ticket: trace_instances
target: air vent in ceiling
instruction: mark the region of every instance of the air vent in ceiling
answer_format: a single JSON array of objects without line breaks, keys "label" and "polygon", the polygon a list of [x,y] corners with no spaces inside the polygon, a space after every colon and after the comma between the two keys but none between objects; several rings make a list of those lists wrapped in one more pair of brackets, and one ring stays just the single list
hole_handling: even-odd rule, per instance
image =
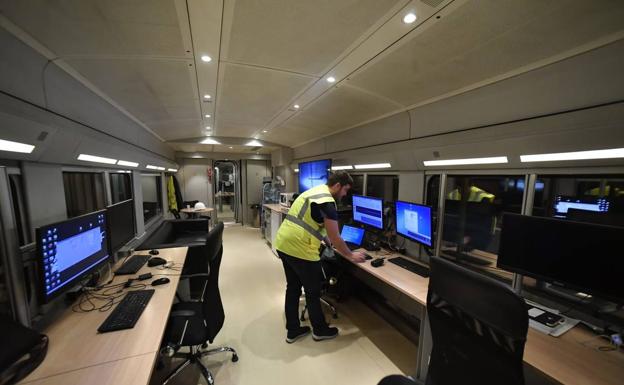
[{"label": "air vent in ceiling", "polygon": [[421,0],[421,2],[434,8],[438,7],[438,6],[444,2],[444,0]]}]

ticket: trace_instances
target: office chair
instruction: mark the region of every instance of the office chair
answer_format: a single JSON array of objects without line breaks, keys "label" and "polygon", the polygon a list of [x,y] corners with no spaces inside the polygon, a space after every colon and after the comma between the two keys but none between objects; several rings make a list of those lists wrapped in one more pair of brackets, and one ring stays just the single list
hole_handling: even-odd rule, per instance
[{"label": "office chair", "polygon": [[[528,327],[528,315],[526,305],[522,299],[502,283],[436,256],[431,256],[430,261],[431,273],[427,301],[427,310],[431,328],[433,344],[426,381],[427,385],[462,384],[473,385],[525,385],[525,380],[523,372],[523,355]],[[381,380],[380,384],[389,385],[410,384],[409,380],[401,376]]]},{"label": "office chair", "polygon": [[[218,285],[219,271],[223,253],[222,240],[224,225],[220,221],[209,234],[208,244],[211,250],[209,265],[210,273],[206,279],[204,289],[200,301],[191,301],[174,303],[165,334],[164,343],[165,347],[161,350],[161,354],[171,357],[186,358],[164,381],[163,385],[167,383],[191,363],[198,365],[202,375],[209,385],[214,384],[213,375],[200,360],[205,356],[223,352],[232,352],[232,362],[238,361],[238,355],[234,349],[226,346],[204,351],[201,349],[214,340],[223,325],[225,316]],[[189,353],[178,353],[179,347],[189,347]]]},{"label": "office chair", "polygon": [[[332,287],[338,283],[338,278],[333,275],[334,274],[329,275],[325,272],[330,269],[328,269],[327,261],[321,258],[321,270],[322,274],[321,281],[321,293],[320,302],[329,308],[332,314],[332,319],[337,319],[338,315],[336,307],[325,298],[326,295]],[[300,321],[306,321],[307,303],[306,303],[302,311],[301,310]]]}]

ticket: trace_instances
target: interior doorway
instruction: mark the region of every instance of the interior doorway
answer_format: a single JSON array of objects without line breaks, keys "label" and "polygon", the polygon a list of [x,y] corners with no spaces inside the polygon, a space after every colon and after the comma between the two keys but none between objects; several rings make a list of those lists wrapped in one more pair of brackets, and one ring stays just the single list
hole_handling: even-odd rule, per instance
[{"label": "interior doorway", "polygon": [[239,211],[240,177],[239,168],[237,162],[226,160],[219,160],[214,163],[215,176],[214,191],[215,207],[217,211],[217,217],[219,221],[228,222],[239,222]]}]

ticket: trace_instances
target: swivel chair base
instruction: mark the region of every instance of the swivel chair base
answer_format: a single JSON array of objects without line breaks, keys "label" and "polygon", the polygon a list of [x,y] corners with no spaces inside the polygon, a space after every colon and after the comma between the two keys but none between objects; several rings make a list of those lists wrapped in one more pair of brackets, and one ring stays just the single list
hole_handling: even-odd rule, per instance
[{"label": "swivel chair base", "polygon": [[198,347],[191,347],[191,353],[176,353],[171,357],[176,358],[186,358],[186,360],[176,367],[173,372],[169,374],[162,384],[165,385],[181,372],[190,364],[194,363],[198,365],[202,375],[209,385],[214,385],[214,379],[212,374],[202,362],[201,359],[206,356],[225,352],[229,352],[233,353],[231,360],[234,362],[238,362],[238,356],[235,350],[230,347],[221,347],[204,351],[203,351]]}]

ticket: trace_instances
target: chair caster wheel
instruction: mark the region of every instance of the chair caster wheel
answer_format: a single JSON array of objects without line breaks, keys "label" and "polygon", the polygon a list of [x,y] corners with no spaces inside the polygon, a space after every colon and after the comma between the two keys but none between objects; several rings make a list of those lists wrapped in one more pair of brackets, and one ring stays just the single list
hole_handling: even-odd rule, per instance
[{"label": "chair caster wheel", "polygon": [[205,349],[209,346],[208,345],[207,343],[203,343],[201,346],[201,349]]},{"label": "chair caster wheel", "polygon": [[231,361],[233,362],[237,362],[239,358],[238,357],[237,355],[233,355]]}]

